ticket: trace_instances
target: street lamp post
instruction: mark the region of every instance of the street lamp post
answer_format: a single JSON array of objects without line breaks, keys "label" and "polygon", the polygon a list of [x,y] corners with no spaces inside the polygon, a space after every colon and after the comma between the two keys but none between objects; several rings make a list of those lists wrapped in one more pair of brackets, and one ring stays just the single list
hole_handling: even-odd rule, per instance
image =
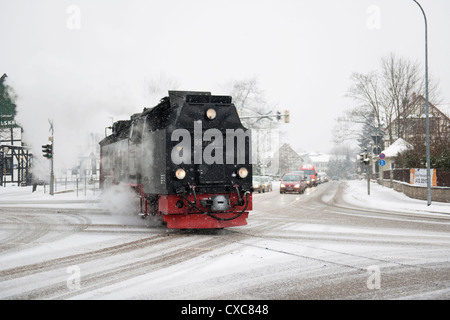
[{"label": "street lamp post", "polygon": [[429,123],[429,104],[428,81],[428,51],[427,28],[427,21],[425,13],[423,9],[419,3],[415,0],[413,0],[419,7],[422,12],[424,18],[425,26],[425,84],[426,106],[426,148],[427,182],[427,206],[431,205],[431,182],[430,165],[431,167],[430,158],[430,146]]},{"label": "street lamp post", "polygon": [[54,135],[53,120],[52,122],[49,118],[48,121],[50,125],[50,129],[49,130],[51,133],[52,134],[50,138],[49,136],[49,141],[50,139],[52,143],[51,145],[50,164],[50,195],[54,196],[54,168],[53,164],[54,158]]}]

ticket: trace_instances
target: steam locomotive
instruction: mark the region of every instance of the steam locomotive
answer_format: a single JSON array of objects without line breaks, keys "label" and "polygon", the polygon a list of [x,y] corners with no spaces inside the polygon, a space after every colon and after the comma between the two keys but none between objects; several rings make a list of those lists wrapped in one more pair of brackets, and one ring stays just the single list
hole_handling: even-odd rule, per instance
[{"label": "steam locomotive", "polygon": [[132,115],[129,120],[115,122],[112,127],[112,134],[100,141],[101,158],[100,169],[100,185],[103,189],[115,184],[126,184],[135,190],[140,200],[138,211],[142,217],[159,217],[168,228],[183,229],[220,228],[245,225],[252,203],[251,132],[243,127],[231,97],[214,95],[208,92],[169,91],[168,97],[163,98],[154,108],[144,108],[142,112]]}]

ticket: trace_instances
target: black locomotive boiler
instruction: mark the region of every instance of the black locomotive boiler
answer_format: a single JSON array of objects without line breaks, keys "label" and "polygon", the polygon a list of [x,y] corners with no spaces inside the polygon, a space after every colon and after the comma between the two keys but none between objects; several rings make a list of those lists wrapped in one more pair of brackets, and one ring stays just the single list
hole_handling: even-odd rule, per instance
[{"label": "black locomotive boiler", "polygon": [[140,198],[140,213],[143,217],[158,216],[166,223],[168,228],[181,229],[220,228],[245,225],[248,214],[252,207],[252,186],[251,141],[250,130],[246,130],[243,126],[230,96],[219,96],[206,92],[169,91],[169,95],[161,100],[159,104],[152,108],[146,108],[140,113],[132,115],[129,120],[114,122],[112,129],[112,134],[100,141],[101,153],[100,176],[101,187],[106,189],[109,184],[126,184],[135,189]]}]

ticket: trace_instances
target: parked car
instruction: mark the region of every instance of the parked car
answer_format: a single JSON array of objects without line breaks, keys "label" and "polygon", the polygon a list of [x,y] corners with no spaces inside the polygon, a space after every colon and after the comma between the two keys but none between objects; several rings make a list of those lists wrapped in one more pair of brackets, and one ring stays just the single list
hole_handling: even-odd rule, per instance
[{"label": "parked car", "polygon": [[284,175],[281,181],[280,186],[280,193],[292,192],[299,193],[304,193],[304,192],[306,188],[307,187],[305,178],[300,174],[294,173],[289,173]]},{"label": "parked car", "polygon": [[261,178],[263,182],[263,189],[262,187],[263,192],[267,192],[272,191],[272,180],[267,176],[266,176],[261,177]]},{"label": "parked car", "polygon": [[253,186],[254,192],[258,192],[259,193],[264,192],[262,193],[272,191],[272,183],[269,177],[263,176],[253,176]]},{"label": "parked car", "polygon": [[319,172],[318,175],[319,183],[324,183],[329,181],[329,179],[326,173],[324,172]]},{"label": "parked car", "polygon": [[262,186],[261,177],[259,176],[253,176],[253,184],[252,182],[254,192],[259,192],[260,194],[262,190]]}]

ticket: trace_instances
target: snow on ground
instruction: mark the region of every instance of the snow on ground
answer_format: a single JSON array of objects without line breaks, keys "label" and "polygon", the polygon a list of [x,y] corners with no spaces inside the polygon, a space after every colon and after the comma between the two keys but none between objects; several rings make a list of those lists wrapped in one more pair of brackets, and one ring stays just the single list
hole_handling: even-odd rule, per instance
[{"label": "snow on ground", "polygon": [[0,205],[2,204],[10,206],[14,205],[21,206],[27,206],[31,204],[35,205],[40,203],[49,205],[52,204],[59,204],[67,202],[67,204],[80,202],[80,204],[98,200],[101,193],[100,189],[87,188],[86,191],[80,187],[77,195],[77,190],[74,188],[69,188],[55,191],[53,196],[49,194],[49,189],[48,185],[44,190],[44,186],[38,186],[35,192],[32,192],[32,186],[27,186],[23,187],[17,186],[11,186],[7,185],[6,187],[0,187]]},{"label": "snow on ground", "polygon": [[345,202],[362,207],[367,208],[391,211],[410,212],[430,214],[440,214],[438,213],[450,214],[450,203],[446,203],[433,201],[429,207],[426,200],[420,200],[411,198],[402,193],[390,188],[382,186],[376,183],[370,183],[370,195],[368,195],[367,188],[367,181],[361,180],[350,180],[352,181],[347,181],[344,190],[343,198]]},{"label": "snow on ground", "polygon": [[[85,191],[84,186],[79,189],[77,194],[76,189],[58,190],[52,197],[49,193],[48,186],[44,192],[43,186],[38,186],[36,192],[32,192],[32,187],[6,186],[8,187],[0,187],[0,205],[17,206],[50,206],[73,208],[84,208],[101,207],[101,203],[116,206],[125,202],[125,199],[116,197],[124,190],[116,190],[109,195],[101,192],[103,191],[89,187]],[[450,203],[446,203],[434,201],[428,207],[426,200],[421,200],[410,198],[402,193],[375,183],[370,183],[370,196],[367,192],[367,182],[364,180],[351,180],[345,182],[343,200],[349,204],[366,208],[393,211],[423,213],[434,214],[439,213],[450,214]],[[331,199],[333,195],[324,195],[323,199],[327,201]],[[274,183],[274,190],[278,186]]]},{"label": "snow on ground", "polygon": [[[215,238],[197,234],[166,237],[161,247],[164,252],[183,247],[190,250],[202,250],[200,254],[194,257],[160,269],[156,268],[117,282],[84,290],[72,297],[76,299],[133,299],[137,298],[154,299],[203,299],[219,297],[224,298],[229,297],[238,298],[266,297],[263,291],[252,294],[252,288],[259,289],[263,280],[274,284],[291,282],[291,277],[301,279],[317,276],[318,269],[326,281],[325,271],[332,274],[339,265],[367,265],[379,256],[385,260],[387,255],[395,255],[400,262],[417,263],[421,261],[430,261],[435,256],[419,253],[413,248],[407,252],[403,246],[392,245],[388,249],[385,243],[376,243],[360,246],[358,241],[361,234],[390,234],[391,230],[367,227],[356,229],[355,227],[297,223],[293,224],[287,223],[283,232],[302,231],[301,242],[259,238],[236,240],[231,235],[224,241],[233,240],[225,246],[209,251],[199,245]],[[119,206],[125,202],[117,192],[112,196],[90,188],[76,191],[65,190],[52,196],[45,192],[41,185],[34,194],[31,187],[9,186],[5,188],[0,187],[0,206],[43,207],[75,209],[104,208],[106,202],[111,206]],[[21,252],[11,252],[3,256],[3,263],[13,266],[26,258],[29,264],[66,256],[68,249],[73,254],[81,254],[93,248],[97,250],[127,241],[138,239],[140,235],[128,234],[117,234],[111,235],[100,232],[94,233],[73,234],[54,243],[45,243],[46,238],[39,239],[40,243]],[[370,195],[367,195],[367,185],[365,181],[345,181],[343,199],[351,205],[374,209],[403,211],[436,215],[450,212],[450,204],[434,202],[428,207],[425,201],[412,199],[391,189],[370,183]],[[82,280],[104,269],[108,271],[122,268],[122,260],[113,255],[102,260],[80,263],[82,270]],[[146,246],[127,253],[124,257],[130,258],[130,268],[151,258],[154,248]],[[308,230],[315,233],[323,231],[333,233],[333,238],[323,244],[307,240]],[[345,240],[352,240],[347,233],[353,233],[354,240],[345,245],[343,241],[333,242],[341,234],[345,236]],[[66,282],[67,272],[61,266],[60,275],[58,281]],[[325,270],[322,260],[338,261],[335,265],[331,262]],[[306,285],[315,281],[297,280],[296,285]],[[328,201],[333,198],[333,194],[327,192],[322,199]],[[369,257],[367,261],[356,255],[362,252]],[[366,272],[362,270],[360,276],[365,284]],[[44,286],[49,284],[46,278],[42,280]],[[302,268],[299,268],[298,259],[302,259]],[[427,231],[422,231],[419,236],[428,235]],[[91,219],[103,219],[92,214]],[[398,257],[398,251],[407,258]],[[439,259],[445,258],[445,254],[439,254]],[[410,233],[406,231],[400,235],[406,236]],[[28,281],[28,277],[17,281]],[[269,291],[267,298],[273,297]],[[345,254],[339,256],[342,250]],[[244,287],[249,289],[242,292]]]}]

